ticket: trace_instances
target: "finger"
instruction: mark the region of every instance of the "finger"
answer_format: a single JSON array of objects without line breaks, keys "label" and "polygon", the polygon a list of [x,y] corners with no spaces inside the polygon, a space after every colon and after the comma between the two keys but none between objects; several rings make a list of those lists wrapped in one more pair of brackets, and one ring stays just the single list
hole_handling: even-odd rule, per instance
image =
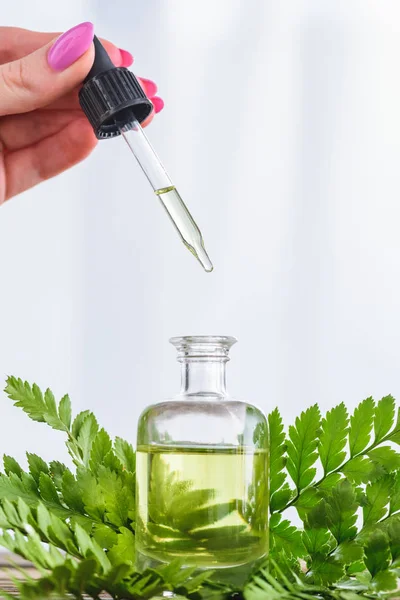
[{"label": "finger", "polygon": [[21,149],[36,143],[43,139],[52,135],[65,128],[70,122],[82,117],[82,112],[78,109],[74,110],[54,110],[50,112],[47,110],[42,110],[6,117],[0,120],[0,142],[7,151],[13,151]]},{"label": "finger", "polygon": [[164,107],[164,103],[163,99],[157,96],[155,96],[151,98],[151,100],[153,104],[155,113],[159,113]]},{"label": "finger", "polygon": [[142,128],[146,127],[151,123],[154,118],[156,114],[162,110],[164,106],[164,102],[161,98],[157,97],[153,97],[151,100],[153,104],[153,109],[149,116],[141,123]]},{"label": "finger", "polygon": [[92,66],[94,57],[93,36],[93,25],[89,23],[83,23],[68,31],[55,41],[18,60],[0,66],[0,115],[15,114],[30,111],[47,105],[53,101],[74,89],[85,77]]},{"label": "finger", "polygon": [[71,91],[65,94],[60,98],[59,98],[45,107],[47,111],[48,110],[80,110],[79,98],[78,97],[79,90],[81,87],[80,85]]},{"label": "finger", "polygon": [[[114,63],[117,67],[118,66],[128,67],[132,65],[134,61],[134,59],[133,55],[129,52],[123,49],[119,48],[119,52],[121,57],[121,63],[122,64],[118,65]],[[102,40],[102,42],[108,52],[106,44]]]},{"label": "finger", "polygon": [[154,109],[153,109],[149,116],[141,123],[141,127],[144,128],[148,126],[152,121],[154,119],[155,113]]},{"label": "finger", "polygon": [[5,197],[6,200],[30,188],[43,181],[55,176],[78,163],[88,156],[95,146],[97,141],[87,120],[82,117],[71,122],[61,131],[29,147],[5,155],[5,170],[7,185]]},{"label": "finger", "polygon": [[3,64],[17,60],[31,53],[47,44],[58,37],[61,33],[48,33],[36,32],[21,28],[13,27],[0,27],[0,63]]},{"label": "finger", "polygon": [[142,88],[148,98],[151,98],[156,95],[158,89],[156,83],[152,80],[141,77],[137,77],[138,80],[141,85]]},{"label": "finger", "polygon": [[[10,27],[0,27],[0,64],[11,62],[22,58],[44,46],[59,37],[62,33],[56,32],[50,33],[36,32],[20,28]],[[129,67],[133,62],[133,58],[131,54],[125,50],[119,48],[114,44],[101,38],[100,39],[115,66],[122,66]]]}]

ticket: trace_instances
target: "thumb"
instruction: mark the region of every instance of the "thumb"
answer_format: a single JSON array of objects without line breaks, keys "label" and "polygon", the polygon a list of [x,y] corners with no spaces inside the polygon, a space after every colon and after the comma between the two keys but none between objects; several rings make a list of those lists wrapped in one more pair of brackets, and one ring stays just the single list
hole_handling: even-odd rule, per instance
[{"label": "thumb", "polygon": [[94,34],[93,23],[86,22],[76,26],[64,33],[60,37],[30,54],[20,59],[0,66],[0,116],[27,112],[47,105],[73,89],[82,82],[92,66],[94,58],[93,40]]}]

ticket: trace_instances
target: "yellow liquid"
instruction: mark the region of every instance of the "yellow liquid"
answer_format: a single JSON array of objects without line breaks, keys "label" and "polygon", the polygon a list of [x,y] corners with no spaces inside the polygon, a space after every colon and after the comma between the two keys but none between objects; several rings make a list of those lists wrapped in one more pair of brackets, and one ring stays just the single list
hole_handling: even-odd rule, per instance
[{"label": "yellow liquid", "polygon": [[200,569],[224,569],[246,565],[251,569],[254,563],[266,555],[268,551],[268,451],[242,448],[216,448],[139,446],[137,453],[137,518],[136,539],[139,567],[166,563],[178,558],[187,566],[196,566]]},{"label": "yellow liquid", "polygon": [[202,235],[198,227],[174,185],[154,191],[159,198],[180,236],[184,244],[187,248],[200,262],[206,272],[212,272],[213,266],[205,249]]}]

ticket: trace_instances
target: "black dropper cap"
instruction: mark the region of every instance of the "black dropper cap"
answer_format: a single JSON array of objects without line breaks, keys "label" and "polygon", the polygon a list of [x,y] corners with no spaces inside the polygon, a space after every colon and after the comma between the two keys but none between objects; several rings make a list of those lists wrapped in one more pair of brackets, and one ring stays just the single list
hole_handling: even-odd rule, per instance
[{"label": "black dropper cap", "polygon": [[95,57],[93,65],[85,80],[82,88],[79,93],[79,100],[82,108],[93,128],[97,139],[111,138],[120,135],[120,128],[126,126],[135,119],[141,124],[148,117],[152,110],[153,106],[144,93],[140,84],[134,75],[127,69],[123,67],[115,67],[103,46],[96,36],[94,36]]}]

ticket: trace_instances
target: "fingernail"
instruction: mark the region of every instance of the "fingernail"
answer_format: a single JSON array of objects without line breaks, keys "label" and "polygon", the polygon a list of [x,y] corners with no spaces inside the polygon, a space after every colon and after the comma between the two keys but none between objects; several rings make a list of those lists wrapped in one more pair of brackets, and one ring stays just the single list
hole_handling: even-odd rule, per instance
[{"label": "fingernail", "polygon": [[152,122],[153,118],[154,118],[155,112],[154,108],[153,108],[150,114],[141,124],[142,128],[146,127],[148,125]]},{"label": "fingernail", "polygon": [[134,59],[133,58],[132,54],[127,51],[123,49],[119,49],[119,51],[121,55],[121,62],[122,60],[121,66],[127,67],[132,65]]},{"label": "fingernail", "polygon": [[138,78],[146,95],[151,99],[157,92],[157,86],[154,81],[145,78],[139,77],[141,78]]},{"label": "fingernail", "polygon": [[164,102],[162,98],[156,96],[151,98],[151,102],[153,103],[155,113],[159,113],[164,107]]},{"label": "fingernail", "polygon": [[94,33],[94,25],[90,22],[84,22],[68,30],[60,36],[49,50],[47,59],[51,68],[57,71],[61,71],[67,68],[71,65],[87,51],[93,41]]}]

